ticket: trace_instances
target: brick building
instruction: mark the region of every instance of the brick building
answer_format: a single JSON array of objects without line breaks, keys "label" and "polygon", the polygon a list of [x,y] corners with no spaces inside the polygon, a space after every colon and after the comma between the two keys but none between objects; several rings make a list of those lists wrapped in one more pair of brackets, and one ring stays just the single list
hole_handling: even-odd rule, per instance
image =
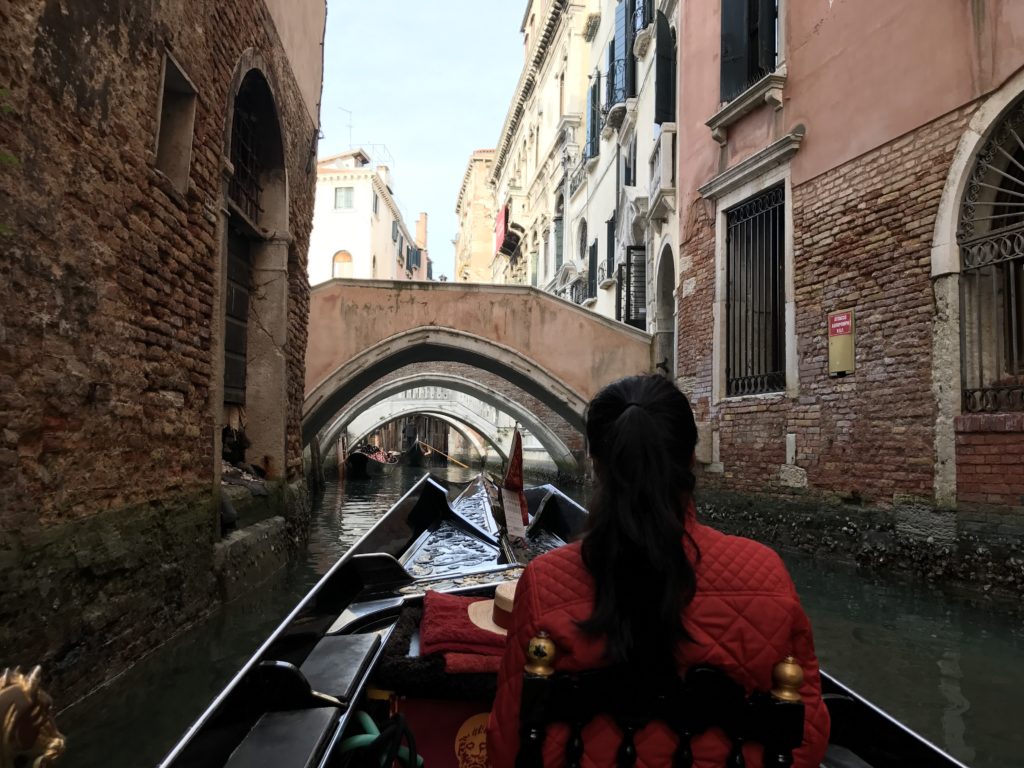
[{"label": "brick building", "polygon": [[[967,3],[780,0],[680,4],[679,141],[680,280],[678,287],[678,377],[695,404],[702,435],[700,454],[704,486],[930,510],[926,530],[956,536],[965,531],[1015,538],[1024,532],[1024,394],[1024,50],[1024,6],[1005,0]],[[852,341],[853,361],[841,360],[842,342]]]},{"label": "brick building", "polygon": [[[245,430],[245,460],[262,467],[271,479],[300,488],[302,469],[300,426],[308,302],[306,256],[313,204],[325,10],[324,0],[220,0],[82,3],[30,0],[0,5],[0,84],[4,89],[0,152],[15,159],[0,169],[0,217],[4,255],[0,265],[0,663],[43,663],[63,702],[203,614],[217,597],[216,567],[226,556],[217,526],[223,429]],[[305,505],[301,496],[284,492],[293,515]]]}]

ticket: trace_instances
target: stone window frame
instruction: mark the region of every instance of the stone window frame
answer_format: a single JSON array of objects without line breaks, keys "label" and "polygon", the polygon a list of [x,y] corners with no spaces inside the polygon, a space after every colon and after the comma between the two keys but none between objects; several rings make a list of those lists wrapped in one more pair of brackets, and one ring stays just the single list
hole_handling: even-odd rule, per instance
[{"label": "stone window frame", "polygon": [[[166,50],[162,59],[154,145],[154,169],[169,180],[178,192],[185,193],[189,185],[192,153],[195,134],[195,118],[198,100],[198,89],[179,62]],[[173,99],[173,104],[168,103],[169,96]],[[173,151],[174,145],[178,145],[177,152]]]},{"label": "stone window frame", "polygon": [[788,77],[786,23],[789,0],[778,0],[777,21],[777,40],[776,63],[774,71],[768,73],[728,101],[719,103],[719,109],[705,123],[711,131],[712,138],[721,145],[726,146],[728,139],[727,129],[738,122],[746,115],[758,108],[763,104],[767,104],[777,111],[783,107],[783,89]]},{"label": "stone window frame", "polygon": [[[799,396],[799,372],[796,328],[794,262],[793,200],[790,165],[787,161],[739,184],[723,191],[716,196],[715,229],[715,278],[713,307],[712,404],[760,400],[794,399]],[[727,255],[726,250],[727,210],[779,183],[783,184],[786,202],[784,210],[784,250],[785,290],[784,294],[785,390],[778,392],[727,396],[726,367],[726,275]]]}]

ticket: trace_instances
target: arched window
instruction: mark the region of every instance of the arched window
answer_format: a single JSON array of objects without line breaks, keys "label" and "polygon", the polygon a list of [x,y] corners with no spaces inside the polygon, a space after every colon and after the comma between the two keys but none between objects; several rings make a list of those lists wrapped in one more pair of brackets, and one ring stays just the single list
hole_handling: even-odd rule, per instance
[{"label": "arched window", "polygon": [[581,261],[585,260],[587,257],[587,224],[586,220],[582,220],[579,229],[577,259]]},{"label": "arched window", "polygon": [[337,278],[351,278],[353,275],[352,255],[347,251],[343,250],[338,252],[334,255],[333,262],[332,277]]},{"label": "arched window", "polygon": [[553,225],[555,242],[554,246],[555,250],[555,262],[554,267],[555,271],[561,268],[563,261],[564,218],[564,198],[560,193],[556,199]]},{"label": "arched window", "polygon": [[1024,135],[1024,99],[1021,99],[997,125],[982,148],[967,183],[961,205],[957,238],[961,257],[961,339],[962,403],[964,411],[1024,411],[1024,147],[1020,137]]}]

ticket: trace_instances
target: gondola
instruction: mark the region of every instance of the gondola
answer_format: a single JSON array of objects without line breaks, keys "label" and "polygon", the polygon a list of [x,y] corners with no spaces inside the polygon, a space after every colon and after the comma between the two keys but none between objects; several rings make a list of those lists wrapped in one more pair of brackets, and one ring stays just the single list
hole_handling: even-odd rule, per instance
[{"label": "gondola", "polygon": [[[425,475],[340,559],[276,629],[161,763],[161,768],[195,768],[267,766],[352,766],[350,748],[384,725],[401,701],[413,722],[416,701],[432,701],[427,728],[411,728],[421,742],[444,731],[442,706],[458,714],[460,701],[468,702],[464,711],[489,707],[486,696],[493,695],[493,674],[448,675],[428,656],[419,654],[415,623],[427,590],[466,595],[493,596],[496,585],[519,577],[523,561],[572,539],[582,528],[587,512],[551,485],[524,489],[527,510],[526,545],[513,543],[503,524],[511,496],[482,476],[462,487]],[[823,689],[832,719],[832,745],[826,766],[946,768],[965,766],[823,672]]]},{"label": "gondola", "polygon": [[363,445],[355,447],[346,457],[345,462],[346,477],[359,478],[374,477],[389,474],[399,462],[398,457],[390,452],[386,452],[373,446]]}]

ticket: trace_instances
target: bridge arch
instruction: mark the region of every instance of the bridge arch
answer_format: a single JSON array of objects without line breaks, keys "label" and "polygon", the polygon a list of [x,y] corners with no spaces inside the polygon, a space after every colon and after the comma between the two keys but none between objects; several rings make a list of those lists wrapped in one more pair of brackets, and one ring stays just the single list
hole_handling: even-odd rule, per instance
[{"label": "bridge arch", "polygon": [[512,348],[478,335],[452,328],[436,327],[421,327],[398,333],[366,349],[337,368],[307,396],[303,420],[303,442],[308,443],[357,395],[383,377],[409,364],[423,362],[456,362],[468,364],[499,375],[544,403],[575,428],[583,430],[583,415],[587,401],[550,372]]},{"label": "bridge arch", "polygon": [[577,473],[579,468],[576,458],[559,435],[527,408],[501,393],[481,385],[463,376],[443,373],[424,374],[419,373],[390,380],[371,388],[356,399],[351,400],[320,433],[320,445],[322,454],[339,437],[341,432],[362,412],[382,401],[397,394],[419,387],[440,387],[469,395],[507,414],[520,423],[538,440],[561,471],[571,474]]},{"label": "bridge arch", "polygon": [[[382,408],[386,403],[379,403],[368,411],[369,416],[353,421],[350,426],[358,426],[354,431],[353,446],[363,441],[371,434],[385,425],[395,420],[415,415],[427,415],[445,422],[471,443],[483,455],[482,444],[467,431],[467,427],[477,433],[495,452],[503,462],[507,460],[507,451],[501,447],[494,426],[478,415],[463,407],[452,410],[439,407],[424,407],[423,403],[410,402],[407,405],[395,400],[393,408]],[[381,413],[373,413],[377,409]]]}]

